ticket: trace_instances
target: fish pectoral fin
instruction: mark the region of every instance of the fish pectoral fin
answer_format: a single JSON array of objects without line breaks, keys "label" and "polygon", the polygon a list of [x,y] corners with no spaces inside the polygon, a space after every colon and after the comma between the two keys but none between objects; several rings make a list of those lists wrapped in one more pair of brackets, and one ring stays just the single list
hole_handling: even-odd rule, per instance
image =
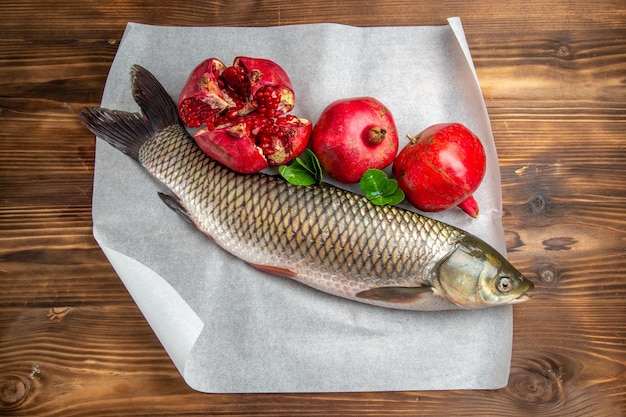
[{"label": "fish pectoral fin", "polygon": [[357,293],[356,297],[370,300],[394,303],[408,303],[416,301],[425,296],[432,294],[432,288],[428,286],[422,286],[420,287],[380,287],[374,288]]},{"label": "fish pectoral fin", "polygon": [[159,192],[157,192],[162,201],[171,209],[182,217],[186,221],[195,226],[195,224],[189,213],[182,205],[180,201],[177,197]]},{"label": "fish pectoral fin", "polygon": [[289,278],[293,278],[297,276],[297,273],[286,268],[275,266],[258,264],[250,263],[250,265],[262,271],[270,274],[277,275]]}]

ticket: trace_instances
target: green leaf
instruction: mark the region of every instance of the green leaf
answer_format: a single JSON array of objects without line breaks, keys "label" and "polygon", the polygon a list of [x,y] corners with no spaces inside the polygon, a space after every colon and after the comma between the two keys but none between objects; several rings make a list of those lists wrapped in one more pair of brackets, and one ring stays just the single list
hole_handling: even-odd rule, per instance
[{"label": "green leaf", "polygon": [[398,186],[397,180],[388,178],[387,174],[383,171],[376,169],[370,169],[364,173],[360,181],[360,188],[365,193],[367,198],[375,205],[394,205],[399,203],[404,200],[405,196]]},{"label": "green leaf", "polygon": [[385,188],[387,186],[388,178],[385,172],[375,169],[368,169],[363,175],[360,180],[360,188],[366,195],[376,197],[382,195]]},{"label": "green leaf", "polygon": [[401,189],[397,188],[393,194],[386,196],[387,200],[388,199],[386,204],[393,205],[399,204],[401,202],[405,199],[405,195],[403,191]]},{"label": "green leaf", "polygon": [[389,195],[381,196],[369,199],[374,205],[394,205],[399,203],[403,201],[405,197],[404,193],[398,188],[393,194]]},{"label": "green leaf", "polygon": [[280,166],[278,169],[280,175],[284,178],[290,183],[294,185],[311,185],[315,183],[315,180],[305,168],[298,164],[292,164]]},{"label": "green leaf", "polygon": [[393,195],[397,190],[398,188],[398,184],[397,180],[393,179],[388,179],[384,189],[382,192],[382,195],[387,196]]},{"label": "green leaf", "polygon": [[320,184],[322,177],[322,169],[319,161],[317,157],[311,149],[307,148],[296,160],[312,174]]},{"label": "green leaf", "polygon": [[307,185],[320,184],[322,180],[322,170],[318,159],[314,153],[310,149],[306,149],[304,153],[295,159],[291,164],[280,166],[278,169],[280,175],[293,185]]}]

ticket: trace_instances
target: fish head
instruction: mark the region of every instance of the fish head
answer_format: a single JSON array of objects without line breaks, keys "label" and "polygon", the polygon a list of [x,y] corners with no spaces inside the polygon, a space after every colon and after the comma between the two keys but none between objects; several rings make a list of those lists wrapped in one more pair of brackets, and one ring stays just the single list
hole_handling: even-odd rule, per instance
[{"label": "fish head", "polygon": [[434,275],[431,279],[434,291],[443,298],[463,308],[478,308],[499,305],[514,304],[526,301],[531,297],[526,293],[534,287],[532,282],[528,280],[497,251],[486,243],[472,236],[466,236],[441,260],[433,271]]}]

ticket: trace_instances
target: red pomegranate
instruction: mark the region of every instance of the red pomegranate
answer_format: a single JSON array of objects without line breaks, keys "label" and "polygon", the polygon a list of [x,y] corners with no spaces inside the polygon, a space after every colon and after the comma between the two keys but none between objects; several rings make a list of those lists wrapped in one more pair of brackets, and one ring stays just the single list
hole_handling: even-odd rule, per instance
[{"label": "red pomegranate", "polygon": [[202,62],[192,71],[179,96],[178,109],[181,120],[191,128],[203,127],[193,135],[197,143],[208,155],[237,172],[244,173],[255,173],[271,165],[282,165],[291,161],[308,146],[312,130],[312,123],[308,120],[285,114],[294,108],[295,97],[290,79],[284,70],[272,60],[258,58],[236,57],[232,66],[228,67],[217,58],[210,58]]},{"label": "red pomegranate", "polygon": [[479,211],[478,204],[472,195],[482,181],[486,168],[486,157],[484,148],[479,138],[461,123],[444,123],[430,126],[416,137],[409,137],[410,143],[401,150],[393,164],[393,173],[397,180],[399,188],[404,192],[408,201],[419,210],[427,212],[435,212],[458,206],[472,217],[476,217]]},{"label": "red pomegranate", "polygon": [[393,162],[399,147],[398,134],[392,114],[381,102],[371,97],[359,97],[338,100],[327,106],[323,111],[314,127],[311,142],[312,150],[317,156],[324,171],[337,180],[344,183],[357,183],[369,168],[382,169],[388,166]]}]

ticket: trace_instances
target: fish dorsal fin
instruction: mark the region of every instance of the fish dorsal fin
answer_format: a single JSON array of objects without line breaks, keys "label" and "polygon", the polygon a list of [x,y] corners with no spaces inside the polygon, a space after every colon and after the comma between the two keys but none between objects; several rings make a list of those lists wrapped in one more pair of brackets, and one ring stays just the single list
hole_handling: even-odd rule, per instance
[{"label": "fish dorsal fin", "polygon": [[380,287],[374,288],[357,293],[356,297],[369,300],[393,303],[409,303],[417,301],[424,296],[432,293],[432,288],[428,286],[422,286],[420,287]]},{"label": "fish dorsal fin", "polygon": [[196,225],[195,224],[188,211],[182,205],[179,199],[174,196],[158,192],[158,194],[162,201],[171,209],[192,225]]}]

